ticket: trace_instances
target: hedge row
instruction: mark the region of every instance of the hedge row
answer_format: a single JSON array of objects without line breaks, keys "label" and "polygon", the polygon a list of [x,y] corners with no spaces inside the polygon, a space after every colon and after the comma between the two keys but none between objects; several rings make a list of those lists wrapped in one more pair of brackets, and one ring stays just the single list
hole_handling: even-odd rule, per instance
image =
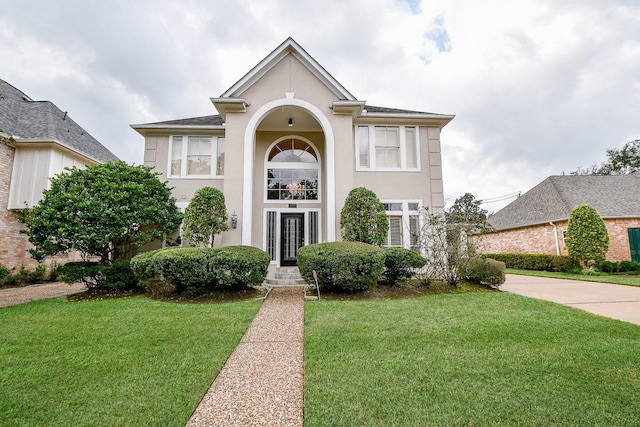
[{"label": "hedge row", "polygon": [[131,268],[137,278],[144,283],[150,279],[161,278],[175,286],[178,291],[202,292],[224,287],[238,289],[245,289],[253,285],[260,285],[266,278],[270,261],[270,256],[262,250],[248,246],[227,246],[216,248],[195,248],[181,247],[167,248],[140,254],[131,259]]},{"label": "hedge row", "polygon": [[579,263],[568,256],[562,255],[538,254],[529,254],[508,253],[504,254],[486,254],[485,257],[504,262],[507,268],[543,271],[549,271],[564,272],[573,270],[580,267]]}]

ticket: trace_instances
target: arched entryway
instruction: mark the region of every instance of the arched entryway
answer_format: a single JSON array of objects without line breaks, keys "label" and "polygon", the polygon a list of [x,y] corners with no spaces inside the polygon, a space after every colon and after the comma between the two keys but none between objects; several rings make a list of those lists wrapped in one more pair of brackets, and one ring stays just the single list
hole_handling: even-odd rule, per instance
[{"label": "arched entryway", "polygon": [[[327,118],[315,106],[292,97],[288,97],[264,105],[253,114],[246,128],[244,144],[244,168],[243,195],[242,244],[262,247],[272,254],[278,254],[271,259],[280,265],[295,262],[283,251],[288,248],[296,250],[298,246],[321,241],[318,230],[322,230],[322,241],[335,241],[335,198],[334,141],[333,131]],[[256,134],[271,131],[277,136],[265,152],[264,168],[256,165]],[[317,147],[312,140],[304,135],[310,131],[301,126],[303,122],[313,123],[315,139],[320,135],[322,147]],[[262,180],[255,180],[256,169],[265,174]],[[262,224],[261,234],[253,228]],[[297,241],[291,244],[291,238],[297,235]],[[261,181],[263,188],[253,188]],[[256,236],[262,234],[262,242]],[[286,114],[293,116],[290,121]]]}]

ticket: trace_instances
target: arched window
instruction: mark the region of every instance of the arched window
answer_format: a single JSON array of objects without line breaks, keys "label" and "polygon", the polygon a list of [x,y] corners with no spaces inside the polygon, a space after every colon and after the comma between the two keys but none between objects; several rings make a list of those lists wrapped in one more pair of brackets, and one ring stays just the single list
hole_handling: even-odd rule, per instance
[{"label": "arched window", "polygon": [[294,138],[287,138],[276,143],[269,151],[267,157],[267,180],[266,184],[267,200],[318,200],[319,168],[318,156],[314,148],[307,142]]}]

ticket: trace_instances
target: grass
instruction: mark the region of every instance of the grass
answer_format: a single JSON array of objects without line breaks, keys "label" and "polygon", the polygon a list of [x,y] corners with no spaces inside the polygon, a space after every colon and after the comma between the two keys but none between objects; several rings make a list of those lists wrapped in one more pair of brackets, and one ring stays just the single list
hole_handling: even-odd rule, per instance
[{"label": "grass", "polygon": [[525,426],[540,425],[621,426],[638,425],[640,390],[640,326],[591,315],[574,309],[503,292],[427,296],[401,300],[363,301],[320,301],[307,304],[305,311],[305,426]]},{"label": "grass", "polygon": [[599,273],[592,275],[557,272],[538,271],[514,269],[509,268],[505,271],[509,274],[516,274],[541,277],[546,277],[564,279],[606,283],[640,287],[640,276],[636,275],[614,274]]},{"label": "grass", "polygon": [[98,425],[183,426],[235,347],[259,308],[260,302],[244,302],[217,304],[171,304],[140,297],[87,302],[67,303],[64,298],[36,301],[28,304],[0,309],[0,426],[43,425],[93,426]]}]

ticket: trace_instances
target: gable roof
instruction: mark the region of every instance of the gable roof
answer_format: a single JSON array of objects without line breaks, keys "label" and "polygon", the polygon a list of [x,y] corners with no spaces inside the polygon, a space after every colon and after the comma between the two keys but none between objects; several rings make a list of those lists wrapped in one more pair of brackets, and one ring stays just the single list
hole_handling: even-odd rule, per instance
[{"label": "gable roof", "polygon": [[640,217],[640,173],[623,175],[583,175],[551,176],[493,215],[488,218],[488,222],[497,230],[502,230],[534,225],[563,220],[567,220],[573,208],[581,204],[589,205],[598,211],[603,218],[609,218]]},{"label": "gable roof", "polygon": [[34,101],[23,92],[14,87],[0,78],[0,130],[15,139],[17,143],[24,142],[54,142],[72,151],[99,162],[107,162],[118,158],[106,148],[85,130],[69,117],[67,113],[60,110],[56,105],[49,101]]},{"label": "gable roof", "polygon": [[357,99],[351,94],[312,57],[296,42],[293,38],[289,37],[232,86],[219,97],[222,98],[237,98],[289,54],[293,55],[305,66],[335,94],[338,99],[355,101]]}]

